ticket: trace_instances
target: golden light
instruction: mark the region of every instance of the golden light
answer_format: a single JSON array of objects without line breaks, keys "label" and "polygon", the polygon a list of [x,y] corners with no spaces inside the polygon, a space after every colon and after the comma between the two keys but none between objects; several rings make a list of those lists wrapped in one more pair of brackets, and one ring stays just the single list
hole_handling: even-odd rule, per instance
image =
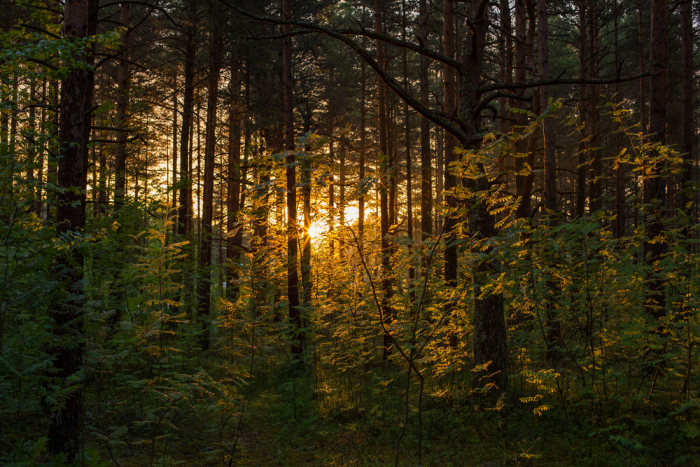
[{"label": "golden light", "polygon": [[[329,224],[327,216],[323,215],[319,215],[311,224],[309,228],[309,235],[312,240],[319,240],[328,234],[329,230]],[[343,228],[348,226],[352,228],[356,228],[356,225],[359,218],[359,210],[357,206],[351,206],[346,206],[344,212],[344,223],[339,223],[339,214],[336,214],[334,223],[336,227],[334,228]]]}]

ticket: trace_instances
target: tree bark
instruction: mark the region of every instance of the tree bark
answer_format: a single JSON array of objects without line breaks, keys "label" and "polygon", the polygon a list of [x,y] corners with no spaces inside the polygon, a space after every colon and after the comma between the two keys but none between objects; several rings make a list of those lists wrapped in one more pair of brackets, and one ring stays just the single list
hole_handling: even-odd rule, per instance
[{"label": "tree bark", "polygon": [[120,58],[117,75],[117,103],[116,107],[117,117],[117,127],[119,130],[116,138],[117,142],[115,153],[115,206],[118,210],[124,203],[127,195],[126,190],[126,142],[128,134],[126,130],[128,125],[127,120],[130,80],[128,55],[130,30],[128,25],[130,24],[130,3],[121,3],[121,23],[126,26],[122,30],[120,36]]},{"label": "tree bark", "polygon": [[172,207],[174,215],[174,221],[172,227],[172,233],[174,238],[177,234],[177,228],[178,224],[177,219],[177,191],[175,188],[177,181],[178,174],[177,169],[177,163],[178,159],[177,154],[177,133],[178,111],[178,93],[177,89],[178,83],[178,71],[177,67],[174,67],[173,72],[173,131],[172,136],[173,140],[172,145]]},{"label": "tree bark", "polygon": [[[522,201],[519,207],[519,218],[528,218],[532,215],[531,200],[534,183],[534,170],[539,136],[539,132],[533,131],[525,143],[524,139],[521,144],[527,144],[526,149],[526,154],[527,174],[524,176],[522,184]],[[536,80],[537,66],[534,53],[534,42],[537,26],[535,5],[532,0],[526,0],[526,7],[529,20],[526,45],[526,55],[532,81]],[[533,90],[533,96],[531,109],[533,114],[540,114],[543,109],[540,96],[539,89]]]},{"label": "tree bark", "polygon": [[[544,157],[544,206],[548,214],[554,214],[558,213],[556,186],[556,161],[554,133],[554,121],[552,115],[543,119]],[[539,71],[540,79],[546,80],[550,79],[549,66],[548,31],[547,0],[537,0],[538,30],[538,49]],[[540,86],[540,97],[543,110],[550,104],[550,89],[548,85]]]},{"label": "tree bark", "polygon": [[238,222],[238,214],[240,207],[241,185],[240,181],[241,173],[240,169],[241,157],[240,145],[241,131],[241,117],[242,107],[240,102],[241,82],[237,68],[232,66],[231,97],[229,112],[229,132],[227,210],[227,276],[229,287],[232,292],[230,297],[232,301],[238,298],[239,292],[237,266],[240,261],[242,237],[242,227]]},{"label": "tree bark", "polygon": [[[591,215],[603,208],[603,194],[602,187],[603,175],[602,153],[600,141],[601,127],[600,109],[598,108],[600,91],[598,86],[592,85],[589,104],[590,141],[588,149],[589,173],[589,205]],[[589,3],[589,32],[588,36],[589,42],[589,57],[591,78],[595,79],[599,77],[599,34],[598,22],[600,13],[597,1]]]},{"label": "tree bark", "polygon": [[216,157],[216,135],[218,92],[223,48],[222,25],[218,17],[218,10],[212,9],[212,26],[210,41],[208,94],[205,145],[203,208],[200,256],[200,278],[198,282],[198,294],[199,314],[203,327],[203,331],[201,343],[203,350],[207,350],[209,346],[209,323],[208,316],[210,312],[211,300],[211,272],[210,268],[212,253],[213,198],[214,188],[214,168]]},{"label": "tree bark", "polygon": [[[412,177],[411,142],[410,117],[408,103],[404,101],[404,109],[405,151],[406,173],[406,191],[407,213],[407,234],[409,239],[413,240],[413,221]],[[403,48],[403,70],[404,90],[408,93],[409,87],[407,50]],[[415,302],[415,292],[413,292],[413,283],[415,276],[415,269],[409,264],[408,273],[408,284],[411,303]],[[406,41],[406,32],[408,28],[407,19],[407,9],[406,0],[403,0],[402,7],[402,39]],[[409,256],[412,256],[412,246],[410,242],[408,248]]]},{"label": "tree bark", "polygon": [[[643,190],[645,210],[644,215],[644,223],[646,227],[646,239],[643,250],[651,277],[648,281],[650,293],[645,306],[651,316],[659,318],[665,315],[664,280],[655,276],[653,270],[657,261],[661,260],[667,249],[667,245],[660,237],[663,232],[663,224],[665,201],[665,184],[659,161],[648,165],[645,171]],[[666,130],[666,80],[667,46],[666,40],[667,28],[667,0],[652,0],[652,19],[651,52],[652,74],[650,78],[649,100],[649,143],[665,144]],[[658,150],[652,150],[648,156],[652,160],[659,156]]]},{"label": "tree bark", "polygon": [[[386,107],[386,90],[384,82],[378,77],[377,81],[378,95],[379,154],[381,170],[380,203],[380,228],[382,257],[382,287],[384,294],[382,306],[384,323],[387,327],[392,322],[392,311],[390,303],[393,293],[391,277],[392,272],[390,263],[391,251],[389,239],[389,225],[390,227],[388,200],[389,182],[389,158],[387,140]],[[374,13],[375,31],[381,34],[383,30],[381,0],[374,0]],[[385,66],[383,43],[377,39],[376,44],[378,64]],[[385,360],[391,352],[392,341],[389,335],[384,333],[384,343],[383,357]]]},{"label": "tree bark", "polygon": [[[515,0],[515,62],[515,83],[521,83],[526,82],[528,37],[527,30],[527,17],[526,0]],[[525,182],[526,176],[523,172],[525,159],[527,150],[527,139],[522,136],[517,139],[515,147],[514,167],[516,172],[515,179],[516,196],[522,198],[516,214],[518,218],[525,218],[530,216],[530,195],[524,196],[523,190]],[[527,116],[519,112],[513,115],[515,130],[522,134],[527,123]],[[526,109],[526,103],[515,99],[513,103],[515,109],[522,110]],[[524,89],[514,91],[523,95]]]},{"label": "tree bark", "polygon": [[[89,119],[85,119],[86,109],[87,76],[84,68],[76,67],[69,70],[62,83],[60,104],[59,149],[61,156],[58,161],[57,185],[62,188],[56,195],[57,207],[57,228],[60,234],[78,233],[85,226],[85,205],[81,202],[85,186],[85,166],[84,125],[89,126]],[[60,257],[55,266],[55,274],[63,279],[60,290],[53,299],[49,309],[49,316],[53,325],[53,333],[56,340],[49,353],[54,356],[54,368],[58,371],[52,375],[57,386],[63,386],[81,370],[84,350],[82,313],[83,301],[83,256],[79,249],[71,248],[65,255]],[[50,455],[65,454],[70,463],[79,455],[82,426],[82,388],[78,382],[68,393],[62,405],[50,413],[48,421],[48,451]],[[91,3],[87,0],[66,0],[64,7],[64,38],[72,42],[80,41],[88,35],[88,11]],[[72,59],[78,63],[86,61],[85,53],[74,52]]]},{"label": "tree bark", "polygon": [[[298,253],[297,242],[298,236],[296,190],[296,159],[293,152],[295,148],[293,117],[293,90],[291,25],[287,24],[282,26],[282,31],[285,36],[282,41],[283,53],[284,114],[285,124],[285,148],[288,152],[286,157],[287,211],[288,220],[287,224],[288,256],[287,272],[289,313],[289,318],[292,329],[292,356],[298,360],[302,360],[305,340],[301,310],[299,308],[299,281],[297,268],[298,260]],[[291,21],[291,0],[283,0],[283,18]]]},{"label": "tree bark", "polygon": [[680,13],[681,17],[682,61],[682,131],[680,149],[683,154],[683,170],[680,176],[681,187],[686,193],[681,199],[681,209],[690,214],[694,212],[693,208],[687,205],[695,199],[689,186],[693,179],[693,141],[694,135],[693,106],[694,101],[693,90],[693,30],[692,1],[688,0],[681,5]]},{"label": "tree bark", "polygon": [[364,233],[365,201],[365,191],[364,187],[365,169],[366,133],[366,65],[364,59],[361,62],[361,85],[360,108],[360,143],[359,166],[359,182],[361,189],[358,204],[358,221],[359,243],[358,247],[361,253],[363,249]]},{"label": "tree bark", "polygon": [[[576,196],[576,216],[581,217],[585,216],[586,194],[586,187],[587,173],[589,169],[588,162],[588,144],[587,137],[588,133],[587,116],[588,112],[587,108],[588,104],[588,85],[582,83],[579,87],[580,98],[578,123],[579,133],[578,162]],[[579,38],[580,42],[579,51],[579,66],[581,78],[585,78],[587,74],[588,64],[588,49],[587,0],[580,0],[578,5],[579,11]]]},{"label": "tree bark", "polygon": [[197,15],[197,8],[195,0],[188,0],[187,6],[190,25],[185,30],[185,53],[184,76],[184,89],[182,119],[180,139],[180,174],[181,186],[179,191],[178,212],[178,235],[183,236],[192,229],[192,221],[190,212],[192,208],[191,201],[192,180],[191,163],[191,147],[193,143],[192,129],[193,123],[195,83],[194,83],[196,71],[194,59],[196,52],[195,46],[196,30],[195,26]]},{"label": "tree bark", "polygon": [[[457,161],[455,150],[459,144],[452,135],[446,133],[445,138],[444,178],[445,198],[447,209],[444,224],[444,236],[446,244],[444,255],[444,279],[447,286],[456,288],[458,263],[457,258],[457,245],[453,233],[457,220],[456,215],[453,211],[457,208],[457,201],[453,193],[457,186],[457,178],[453,172],[453,163]],[[443,0],[443,14],[444,54],[449,57],[454,58],[455,51],[454,0]],[[444,64],[444,110],[449,115],[454,115],[458,112],[457,93],[457,83],[455,70],[451,66]]]},{"label": "tree bark", "polygon": [[[433,206],[432,199],[432,164],[430,148],[430,131],[429,120],[424,116],[420,115],[421,185],[421,237],[424,242],[431,236],[433,231],[432,226],[433,222],[432,217]],[[420,93],[421,103],[427,108],[429,108],[429,94],[428,57],[421,55],[419,65]],[[423,43],[427,43],[428,37],[428,12],[426,0],[420,0],[419,5],[419,34]]]}]

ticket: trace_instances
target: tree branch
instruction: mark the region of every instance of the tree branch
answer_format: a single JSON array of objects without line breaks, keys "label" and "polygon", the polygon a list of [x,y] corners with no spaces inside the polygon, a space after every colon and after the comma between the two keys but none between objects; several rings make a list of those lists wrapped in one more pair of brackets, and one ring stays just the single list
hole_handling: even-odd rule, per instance
[{"label": "tree branch", "polygon": [[587,84],[598,85],[611,84],[637,80],[651,75],[651,67],[643,73],[624,77],[592,78],[565,78],[563,79],[559,78],[547,80],[533,81],[529,81],[517,83],[495,83],[479,87],[478,92],[483,93],[496,90],[509,89],[520,89],[536,87],[545,85],[580,84]]}]

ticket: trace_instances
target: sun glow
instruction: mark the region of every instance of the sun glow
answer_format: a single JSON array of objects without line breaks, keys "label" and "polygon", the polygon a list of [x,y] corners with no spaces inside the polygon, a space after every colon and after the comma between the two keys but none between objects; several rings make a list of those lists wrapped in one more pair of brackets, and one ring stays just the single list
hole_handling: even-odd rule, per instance
[{"label": "sun glow", "polygon": [[[344,222],[340,222],[340,214],[338,211],[334,217],[334,229],[344,229],[348,227],[355,229],[359,218],[359,210],[357,206],[346,206],[343,214]],[[319,215],[311,224],[309,228],[309,236],[315,241],[322,239],[328,234],[330,229],[329,220],[327,215]]]}]

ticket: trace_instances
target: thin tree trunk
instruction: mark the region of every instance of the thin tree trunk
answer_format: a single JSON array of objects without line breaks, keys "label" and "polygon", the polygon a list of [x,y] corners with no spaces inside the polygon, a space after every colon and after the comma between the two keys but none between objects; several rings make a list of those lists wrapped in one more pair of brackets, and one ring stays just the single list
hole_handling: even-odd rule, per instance
[{"label": "thin tree trunk", "polygon": [[197,8],[195,0],[188,0],[188,15],[192,25],[186,29],[185,48],[184,82],[183,108],[180,141],[180,175],[181,185],[179,193],[178,212],[178,234],[184,237],[187,232],[191,230],[192,221],[190,211],[192,207],[192,179],[191,162],[193,138],[192,136],[195,86],[195,40],[196,30],[194,26]]},{"label": "thin tree trunk", "polygon": [[[660,238],[664,230],[663,221],[664,217],[663,210],[665,206],[665,185],[661,167],[658,163],[645,170],[644,186],[644,221],[647,239],[644,244],[644,256],[652,276],[648,281],[650,294],[645,305],[648,313],[657,319],[665,315],[664,281],[660,278],[654,276],[653,270],[655,263],[661,259],[666,252],[667,246]],[[666,41],[667,27],[666,23],[667,13],[667,0],[652,0],[652,21],[651,52],[652,74],[650,78],[649,129],[649,143],[656,143],[665,144],[666,130],[666,79],[667,45]],[[653,150],[649,156],[651,160],[658,157],[658,150]]]},{"label": "thin tree trunk", "polygon": [[[432,164],[430,148],[430,131],[429,120],[421,114],[420,121],[421,175],[421,235],[423,241],[427,240],[432,234],[433,231],[432,226],[433,222],[432,217],[433,206],[432,193]],[[429,94],[428,57],[421,55],[419,64],[420,94],[421,103],[427,108],[429,108]],[[427,43],[428,37],[428,12],[426,0],[420,0],[419,5],[419,34],[423,43]]]},{"label": "thin tree trunk", "polygon": [[[523,218],[529,218],[532,214],[531,200],[534,182],[534,169],[539,135],[538,132],[532,132],[527,140],[523,140],[519,143],[526,146],[526,154],[527,173],[522,180],[521,191],[522,200],[519,210],[518,217]],[[534,47],[534,41],[536,33],[536,16],[535,5],[532,0],[526,0],[526,7],[529,20],[525,50],[531,80],[535,80],[537,65],[535,62]],[[539,90],[533,91],[532,107],[532,111],[535,115],[541,113],[542,108]],[[519,153],[522,148],[518,148]]]},{"label": "thin tree trunk", "polygon": [[[456,213],[452,212],[457,206],[456,197],[449,193],[446,197],[446,202],[448,211],[445,217],[444,228],[444,236],[446,244],[444,255],[444,279],[447,286],[456,288],[458,263],[457,258],[457,246],[453,233],[457,220]],[[445,192],[452,193],[457,188],[457,178],[453,172],[453,164],[457,159],[455,150],[459,144],[454,137],[446,133],[445,138],[445,155],[444,166]],[[443,0],[444,54],[449,57],[455,57],[455,48],[454,7],[453,0]],[[458,109],[456,87],[457,83],[455,69],[445,64],[444,69],[444,109],[446,114],[451,115],[456,114]]]},{"label": "thin tree trunk", "polygon": [[[556,160],[554,132],[555,132],[553,117],[549,116],[543,120],[544,158],[544,205],[546,214],[550,216],[550,225],[555,226],[559,222],[556,188]],[[541,80],[550,80],[549,63],[548,31],[547,0],[537,0],[538,30],[538,46],[539,76]],[[558,359],[559,353],[557,349],[560,344],[560,325],[554,315],[554,305],[550,301],[547,305],[547,360],[552,361]],[[540,86],[540,97],[543,111],[549,105],[550,97],[549,85]],[[553,290],[556,297],[559,293],[558,284],[552,280],[547,280],[548,289]]]},{"label": "thin tree trunk", "polygon": [[365,169],[366,133],[366,65],[364,59],[361,62],[361,85],[360,108],[360,143],[359,166],[359,182],[361,189],[358,204],[358,220],[359,242],[358,247],[361,253],[363,249],[364,233],[365,201],[365,191],[364,187]]},{"label": "thin tree trunk", "polygon": [[228,267],[226,275],[231,292],[230,301],[237,300],[239,293],[237,265],[240,261],[242,237],[242,227],[238,221],[238,215],[240,208],[241,185],[240,181],[241,173],[240,169],[241,155],[240,148],[241,126],[241,115],[242,107],[239,102],[241,91],[241,82],[238,75],[238,69],[232,66],[231,99],[229,111],[229,145],[227,205],[227,226],[228,234],[227,251]]},{"label": "thin tree trunk", "polygon": [[[576,201],[576,217],[582,217],[585,215],[587,171],[589,171],[588,160],[588,145],[587,136],[589,131],[587,122],[588,108],[588,85],[582,83],[579,87],[580,98],[578,123],[579,135],[577,180]],[[588,49],[587,0],[581,0],[579,3],[579,36],[580,41],[579,52],[579,73],[582,79],[587,78],[588,60]]]},{"label": "thin tree trunk", "polygon": [[213,214],[214,168],[216,157],[216,127],[217,121],[218,87],[220,76],[223,42],[221,21],[216,17],[219,12],[213,8],[212,13],[213,28],[211,32],[209,60],[209,79],[205,144],[204,179],[204,190],[202,203],[203,211],[201,231],[200,263],[200,276],[198,284],[198,295],[199,313],[203,328],[203,332],[201,344],[204,350],[209,349],[209,325],[208,316],[210,312],[211,300],[211,279],[212,235]]},{"label": "thin tree trunk", "polygon": [[[407,234],[409,239],[413,240],[413,223],[412,184],[411,138],[409,106],[404,101],[404,112],[405,120],[404,122],[405,136],[406,183],[407,221]],[[408,94],[409,90],[407,50],[403,48],[403,71],[404,89]],[[408,273],[408,285],[410,292],[409,296],[412,303],[415,302],[415,293],[413,290],[413,283],[415,276],[415,269],[409,264]],[[406,0],[403,0],[402,7],[402,27],[402,38],[406,41],[406,32],[408,27],[407,20],[407,11]],[[410,242],[408,246],[409,257],[412,257],[412,246]]]},{"label": "thin tree trunk", "polygon": [[[598,107],[599,86],[592,85],[589,105],[590,141],[588,150],[589,170],[589,205],[591,214],[603,208],[602,198],[603,194],[602,188],[603,174],[602,153],[600,141],[601,127],[600,111]],[[599,42],[598,31],[599,10],[597,1],[589,4],[589,32],[588,36],[589,42],[589,57],[591,78],[595,79],[599,77]]]},{"label": "thin tree trunk", "polygon": [[177,154],[177,133],[178,111],[178,93],[177,89],[178,83],[178,68],[174,66],[173,73],[173,131],[172,136],[173,140],[172,151],[172,207],[175,220],[173,223],[172,228],[173,238],[177,235],[178,222],[177,221],[177,191],[175,187],[177,183],[177,179],[178,175],[177,170],[177,163],[178,159]]},{"label": "thin tree trunk", "polygon": [[[301,302],[304,307],[308,307],[311,305],[312,293],[311,258],[311,240],[309,232],[311,221],[311,206],[312,184],[311,174],[312,170],[311,161],[308,152],[301,163],[301,187],[303,202],[303,222],[302,255],[301,264],[302,286],[302,295]],[[304,116],[304,134],[310,133],[311,117],[311,112]],[[329,216],[332,216],[333,208],[333,184],[329,186],[330,195],[329,204]],[[332,139],[330,139],[330,156],[331,164],[333,161],[333,146]],[[329,228],[332,229],[332,222]],[[332,125],[330,133],[332,134]]]},{"label": "thin tree trunk", "polygon": [[[624,166],[622,162],[617,159],[620,149],[620,142],[619,125],[615,123],[614,143],[615,147],[615,201],[616,205],[615,234],[616,238],[620,238],[624,237],[625,223],[624,202],[625,198],[624,187]],[[614,0],[614,53],[616,66],[619,66],[619,59],[618,20],[618,0]],[[618,106],[620,102],[619,87],[619,83],[615,83],[615,102]]]},{"label": "thin tree trunk", "polygon": [[[644,21],[643,0],[638,0],[638,31],[639,53],[639,65],[640,73],[645,72],[645,53],[646,55],[645,46]],[[640,78],[640,94],[639,98],[640,106],[640,123],[642,136],[647,133],[648,118],[646,110],[647,104],[646,86],[647,78]]]},{"label": "thin tree trunk", "polygon": [[694,212],[693,208],[688,209],[688,203],[692,203],[694,198],[689,186],[693,179],[692,175],[693,165],[693,141],[694,135],[693,106],[694,102],[693,89],[693,30],[692,1],[688,0],[681,5],[681,9],[682,63],[682,131],[680,149],[684,157],[683,171],[680,176],[681,189],[686,190],[681,203],[681,208],[689,214]]},{"label": "thin tree trunk", "polygon": [[[515,83],[526,82],[527,62],[527,53],[529,45],[529,40],[527,26],[527,9],[526,0],[515,0]],[[522,198],[516,214],[518,218],[530,217],[530,193],[523,192],[527,176],[524,172],[528,141],[525,137],[521,136],[515,141],[515,155],[514,160],[516,197]],[[522,133],[527,125],[527,116],[519,112],[513,114],[513,125],[518,133]],[[514,108],[521,110],[526,109],[526,103],[515,99],[513,103]],[[519,90],[518,93],[523,94],[525,90]]]},{"label": "thin tree trunk", "polygon": [[[385,325],[389,325],[392,321],[392,311],[390,303],[393,293],[391,277],[392,272],[390,262],[391,250],[388,237],[390,220],[389,219],[388,193],[389,177],[389,158],[387,142],[386,101],[386,90],[384,82],[378,76],[377,80],[378,96],[379,153],[382,185],[380,187],[380,211],[382,263],[382,287],[384,294],[382,305]],[[381,0],[374,0],[374,12],[375,32],[383,33],[383,26]],[[380,66],[385,66],[383,42],[376,40],[377,60]],[[383,357],[385,360],[391,352],[392,341],[389,335],[384,333],[384,346]]]},{"label": "thin tree trunk", "polygon": [[127,154],[126,150],[127,130],[127,115],[130,84],[128,54],[130,30],[128,26],[130,23],[130,3],[121,3],[121,23],[126,26],[122,31],[120,37],[120,58],[117,75],[117,127],[119,130],[117,136],[117,142],[115,154],[115,207],[119,208],[124,204],[126,196],[126,160]]},{"label": "thin tree trunk", "polygon": [[[287,273],[288,285],[289,319],[292,326],[292,356],[299,361],[303,358],[303,352],[305,345],[305,338],[302,315],[299,306],[299,280],[297,268],[298,259],[297,236],[298,238],[296,188],[296,159],[293,152],[295,148],[294,135],[293,109],[294,105],[293,98],[292,53],[291,26],[287,24],[282,27],[285,37],[282,41],[283,51],[284,116],[285,122],[285,149],[289,151],[286,157],[287,209],[288,223],[287,221],[288,256]],[[286,20],[291,20],[291,0],[282,0],[283,16]]]}]

